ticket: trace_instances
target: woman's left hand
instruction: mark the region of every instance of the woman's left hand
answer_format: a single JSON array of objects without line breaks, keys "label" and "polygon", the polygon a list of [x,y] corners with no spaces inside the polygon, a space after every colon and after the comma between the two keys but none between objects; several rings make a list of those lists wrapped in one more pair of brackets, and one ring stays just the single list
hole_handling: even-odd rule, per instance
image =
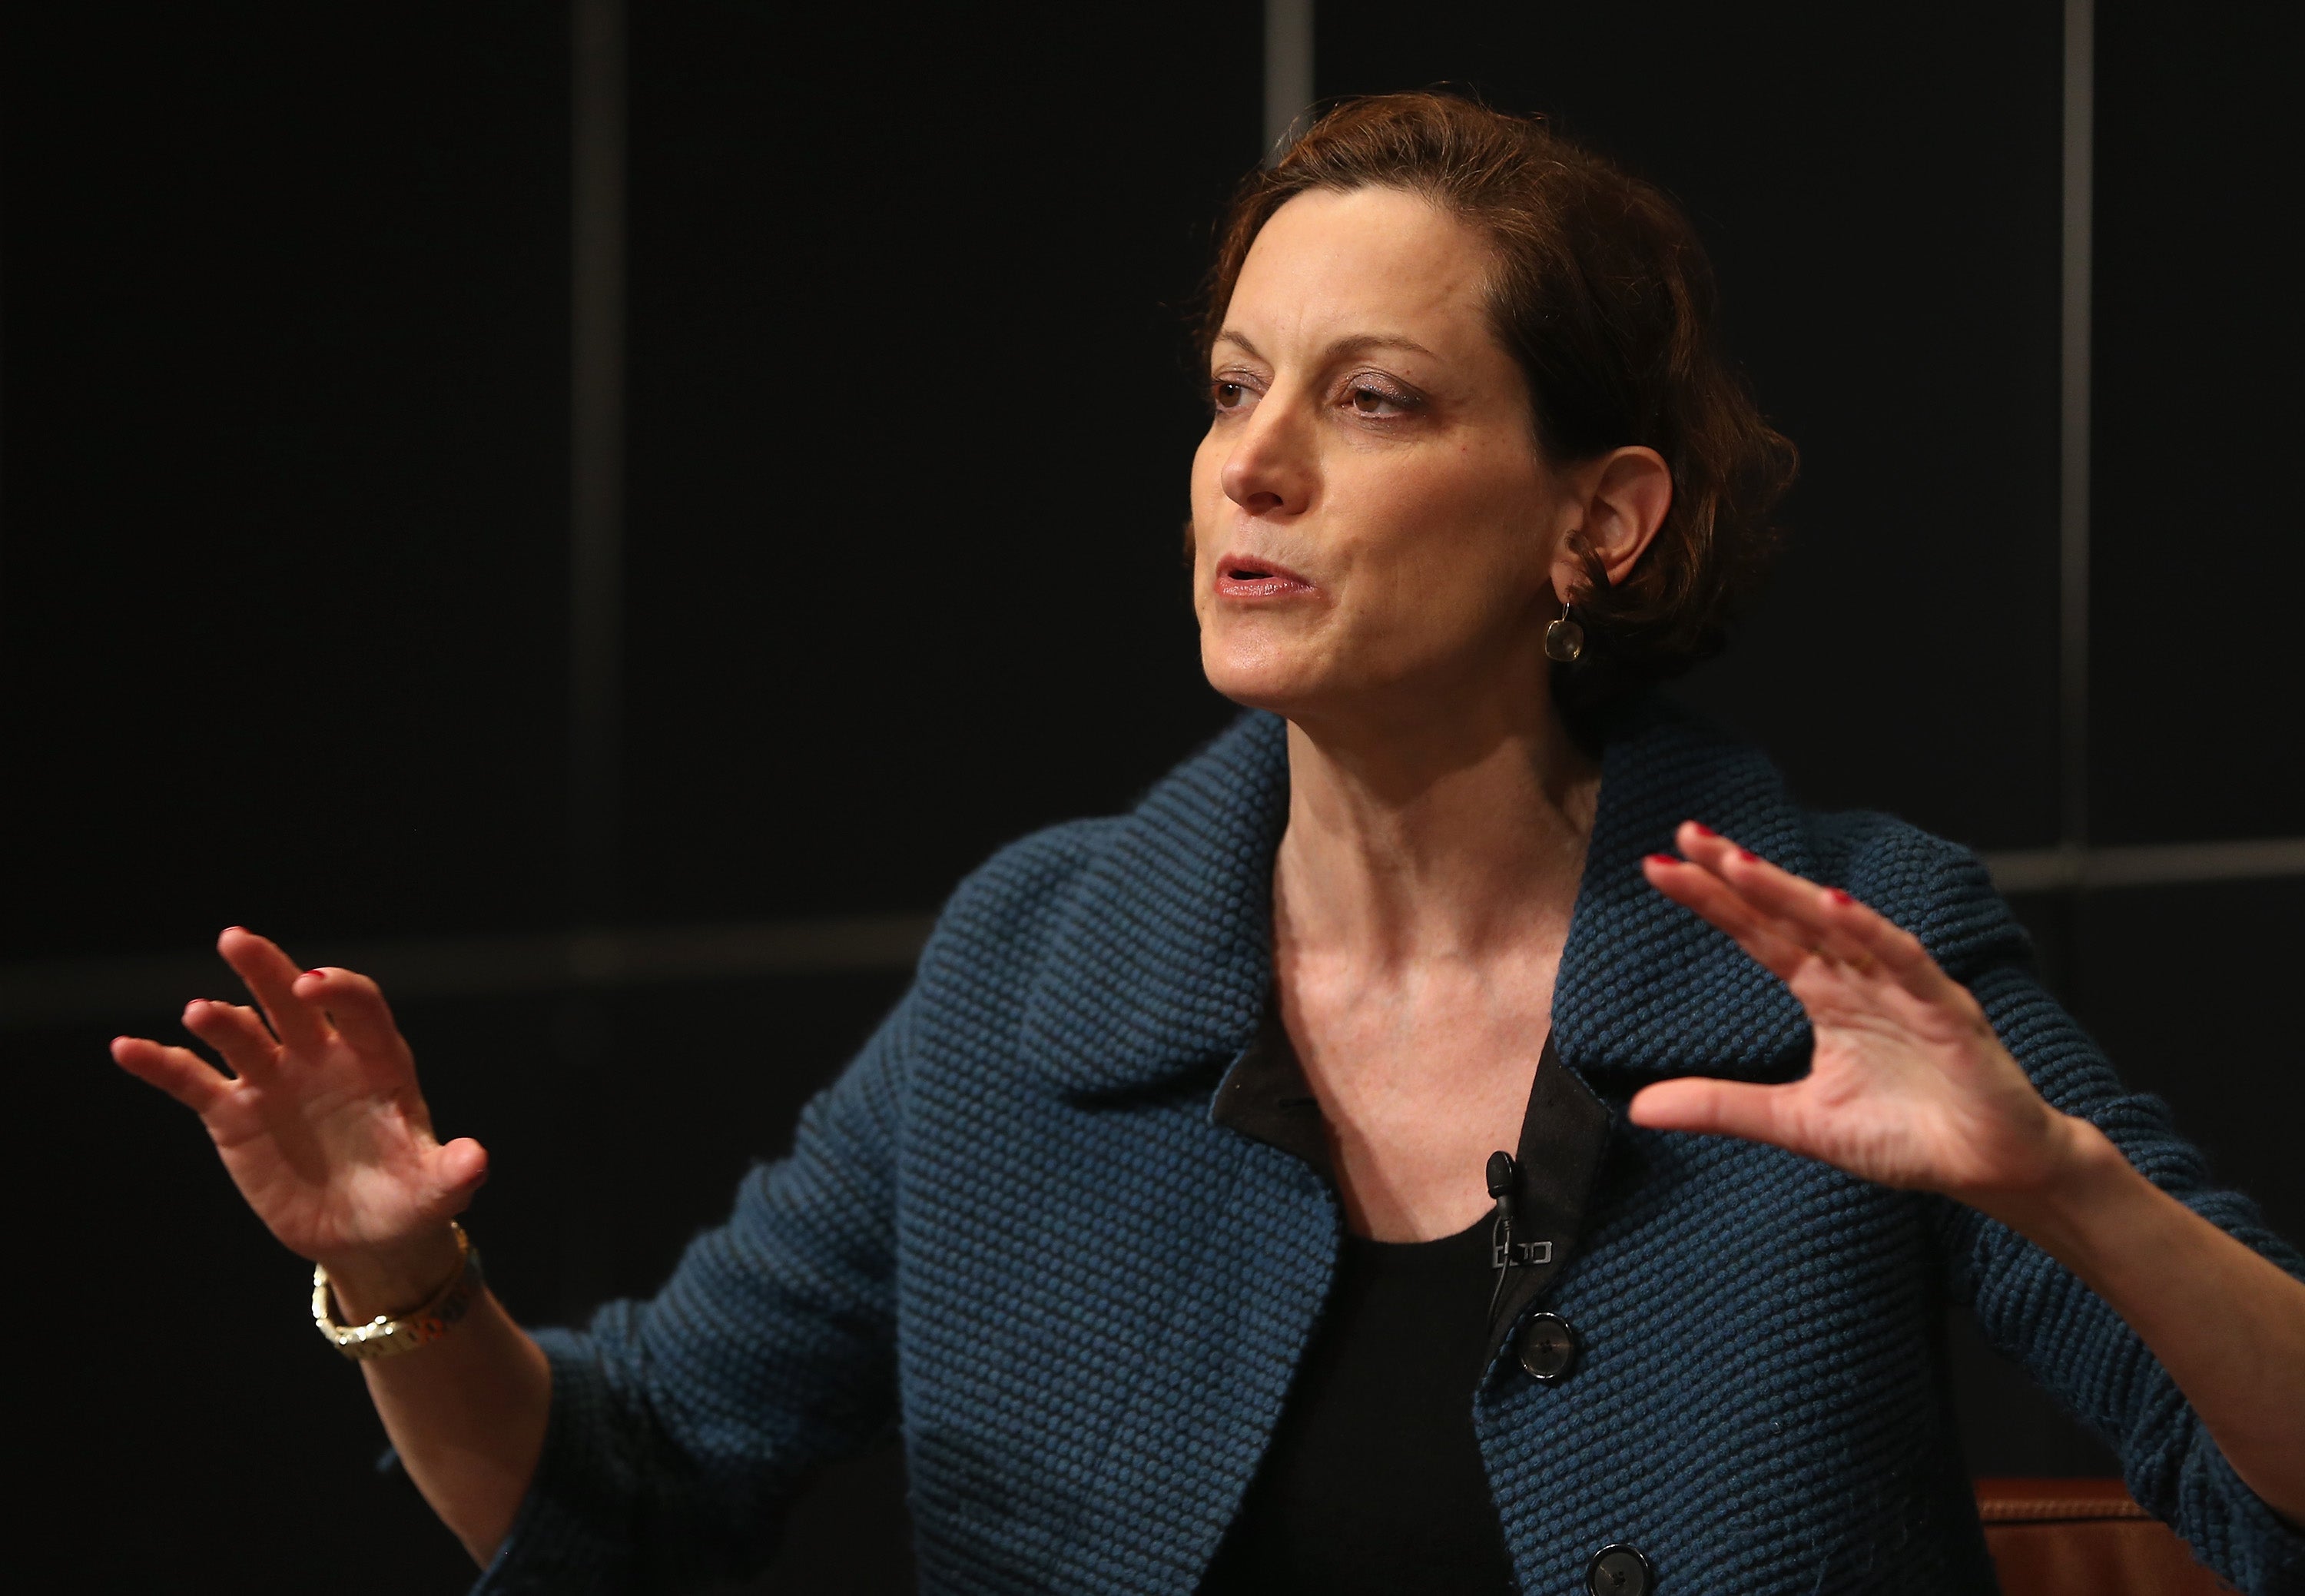
[{"label": "woman's left hand", "polygon": [[1804,1079],[1774,1087],[1690,1076],[1650,1085],[1631,1100],[1631,1120],[1651,1129],[1723,1133],[1776,1145],[1873,1182],[1944,1194],[2000,1219],[2061,1262],[2129,1324],[2172,1377],[2232,1467],[2275,1511],[2305,1524],[2305,1284],[2145,1179],[2097,1127],[2047,1105],[1997,1037],[1974,995],[1944,974],[1918,940],[1846,894],[1791,875],[1692,823],[1676,834],[1685,859],[1653,855],[1644,867],[1652,884],[1720,928],[1787,984],[1806,1010],[1816,1037],[1812,1069]]},{"label": "woman's left hand", "polygon": [[1769,1086],[1691,1076],[1649,1086],[1631,1099],[1630,1119],[1651,1129],[1722,1133],[1776,1145],[1877,1183],[1940,1192],[1989,1211],[2039,1192],[2071,1166],[2085,1126],[2047,1105],[1998,1038],[1973,994],[1943,971],[1918,939],[1840,890],[1822,887],[1780,869],[1692,822],[1675,836],[1684,858],[1654,854],[1643,866],[1651,884],[1723,931],[1788,986],[1809,1017],[1816,1041],[1811,1071],[1795,1082]]}]

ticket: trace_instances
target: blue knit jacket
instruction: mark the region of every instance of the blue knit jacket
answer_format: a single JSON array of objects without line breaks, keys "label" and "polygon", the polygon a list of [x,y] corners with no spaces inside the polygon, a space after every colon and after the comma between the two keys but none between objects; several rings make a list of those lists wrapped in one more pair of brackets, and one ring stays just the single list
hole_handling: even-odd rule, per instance
[{"label": "blue knit jacket", "polygon": [[[1057,826],[1003,850],[954,894],[903,999],[846,1071],[804,1112],[791,1155],[749,1175],[727,1224],[698,1238],[659,1297],[605,1308],[584,1332],[545,1332],[554,1375],[550,1430],[534,1485],[482,1592],[682,1591],[763,1562],[787,1502],[827,1461],[902,1436],[922,1586],[931,1592],[1192,1593],[1257,1467],[1331,1284],[1342,1231],[1336,1195],[1304,1162],[1211,1121],[1216,1081],[1256,1035],[1271,986],[1270,871],[1288,806],[1283,724],[1250,713],[1120,817]],[[2132,1493],[2245,1592],[2305,1591],[2305,1541],[2239,1481],[2157,1362],[2099,1299],[2013,1233],[1953,1203],[1875,1186],[1770,1147],[1629,1127],[1620,1105],[1641,1082],[1684,1072],[1778,1080],[1800,1069],[1810,1034],[1790,994],[1722,936],[1645,885],[1637,864],[1694,817],[1804,876],[1841,885],[1910,929],[1973,991],[2049,1101],[2100,1124],[2148,1177],[2293,1273],[2302,1266],[2241,1196],[2216,1187],[2157,1100],[2125,1091],[2097,1048],[2035,981],[2024,936],[1972,855],[1884,816],[1804,811],[1765,758],[1654,700],[1619,717],[1605,743],[1599,812],[1553,1000],[1557,1054],[1618,1111],[1580,1250],[1544,1296],[1583,1336],[1577,1371],[1547,1387],[1500,1355],[1467,1398],[1521,1591],[1571,1596],[1595,1549],[1627,1541],[1649,1557],[1663,1596],[1795,1592],[1986,1592],[1995,1588],[1950,1413],[1941,1325],[1947,1301],[1969,1303],[1986,1335],[2120,1451]]]}]

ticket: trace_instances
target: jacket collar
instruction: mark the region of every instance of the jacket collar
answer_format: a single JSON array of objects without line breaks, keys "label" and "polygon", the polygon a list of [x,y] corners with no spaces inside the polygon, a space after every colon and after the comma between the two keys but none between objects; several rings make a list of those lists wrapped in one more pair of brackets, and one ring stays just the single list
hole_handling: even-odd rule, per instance
[{"label": "jacket collar", "polygon": [[[1255,1039],[1271,989],[1271,875],[1288,807],[1286,723],[1253,711],[1159,783],[1130,814],[1097,826],[1083,867],[1069,883],[1024,1016],[1023,1050],[1062,1090],[1084,1095],[1126,1094],[1231,1062]],[[1554,994],[1554,1046],[1562,1062],[1586,1074],[1776,1073],[1806,1052],[1808,1027],[1790,993],[1722,935],[1647,886],[1638,866],[1644,855],[1669,848],[1679,822],[1693,817],[1797,873],[1815,874],[1804,817],[1765,758],[1654,695],[1616,712],[1603,730],[1603,778],[1595,824]]]}]

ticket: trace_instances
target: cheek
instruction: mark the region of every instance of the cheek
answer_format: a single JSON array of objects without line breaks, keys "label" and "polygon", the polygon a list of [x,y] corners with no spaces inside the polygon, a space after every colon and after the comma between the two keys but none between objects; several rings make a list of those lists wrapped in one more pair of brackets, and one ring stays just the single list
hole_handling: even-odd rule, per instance
[{"label": "cheek", "polygon": [[1208,533],[1213,510],[1210,499],[1218,468],[1210,441],[1204,435],[1193,457],[1188,478],[1188,521],[1186,533],[1191,575],[1190,586],[1191,602],[1204,623],[1206,619],[1207,563],[1212,541]]},{"label": "cheek", "polygon": [[1527,474],[1501,460],[1480,462],[1479,452],[1450,445],[1413,463],[1398,459],[1365,476],[1357,497],[1348,603],[1356,633],[1373,654],[1404,667],[1408,661],[1486,650],[1527,628],[1541,591],[1552,584],[1541,507]]},{"label": "cheek", "polygon": [[1394,468],[1367,474],[1356,495],[1367,553],[1407,577],[1451,589],[1514,585],[1524,576],[1541,572],[1545,563],[1541,506],[1527,474],[1501,461],[1482,462],[1476,451],[1451,446],[1416,461],[1391,462]]}]

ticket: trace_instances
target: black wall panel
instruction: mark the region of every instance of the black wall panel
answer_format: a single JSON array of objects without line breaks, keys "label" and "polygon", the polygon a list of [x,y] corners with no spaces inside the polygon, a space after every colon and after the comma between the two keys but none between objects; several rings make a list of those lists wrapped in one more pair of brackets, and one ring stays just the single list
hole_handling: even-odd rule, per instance
[{"label": "black wall panel", "polygon": [[2087,894],[2075,909],[2071,1007],[2117,1063],[2127,1084],[2166,1099],[2181,1128],[2207,1154],[2214,1178],[2251,1194],[2279,1233],[2305,1245],[2305,1182],[2297,1165],[2295,1129],[2305,1111],[2292,996],[2301,923],[2305,925],[2305,880],[2293,878],[2126,890]]},{"label": "black wall panel", "polygon": [[1510,110],[1541,112],[1673,192],[1696,218],[1723,285],[1729,347],[1750,373],[1765,409],[1804,450],[1803,479],[1786,511],[1795,539],[1771,591],[1731,652],[1689,683],[1690,697],[1767,745],[1814,803],[1885,808],[1980,848],[2042,844],[2054,833],[2060,19],[2056,6],[1967,4],[1855,13],[1824,3],[1728,8],[1675,0],[1603,8],[1483,4],[1404,13],[1367,0],[1327,0],[1318,8],[1317,88],[1325,95],[1458,83]]},{"label": "black wall panel", "polygon": [[2294,282],[2305,231],[2297,203],[2294,65],[2305,50],[2305,10],[2275,3],[2199,8],[2154,0],[2100,8],[2096,283],[2093,627],[2093,837],[2108,842],[2305,834],[2305,795],[2297,748],[2305,674],[2295,609],[2305,586],[2305,507],[2296,482],[2305,401],[2295,375],[2305,360],[2305,308]]},{"label": "black wall panel", "polygon": [[1233,713],[1202,681],[1180,549],[1191,450],[1205,422],[1182,324],[1218,204],[1259,151],[1261,33],[1255,7],[1204,2],[1157,7],[1016,6],[915,13],[897,30],[874,11],[692,5],[633,11],[632,738],[628,911],[637,918],[931,907],[995,846],[1044,823],[1119,807]]},{"label": "black wall panel", "polygon": [[5,124],[4,609],[0,609],[10,900],[0,957],[197,947],[231,920],[307,932],[435,930],[534,921],[558,914],[566,450],[566,52],[559,7],[402,5],[387,16],[264,4],[217,10],[98,4],[19,9],[7,21]]}]

